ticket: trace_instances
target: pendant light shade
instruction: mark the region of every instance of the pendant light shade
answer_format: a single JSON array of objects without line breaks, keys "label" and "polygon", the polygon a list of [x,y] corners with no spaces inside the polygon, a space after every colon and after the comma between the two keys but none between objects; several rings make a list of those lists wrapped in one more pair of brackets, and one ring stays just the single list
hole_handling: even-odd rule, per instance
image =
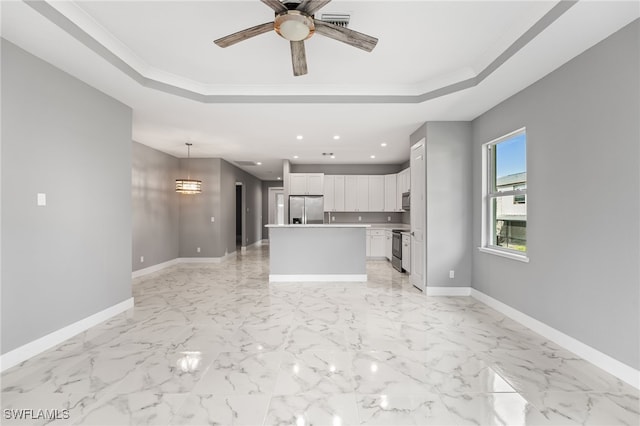
[{"label": "pendant light shade", "polygon": [[[199,180],[190,179],[189,169],[187,164],[187,179],[176,179],[176,192],[184,194],[197,194],[201,193],[202,182]],[[188,149],[188,162],[190,159],[190,148],[192,144],[187,142],[186,145]]]}]

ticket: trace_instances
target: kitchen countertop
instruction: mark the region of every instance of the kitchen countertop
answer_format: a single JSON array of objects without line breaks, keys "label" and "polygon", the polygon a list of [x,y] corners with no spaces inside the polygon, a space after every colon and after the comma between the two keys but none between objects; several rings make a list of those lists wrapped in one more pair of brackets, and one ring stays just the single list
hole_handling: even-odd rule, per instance
[{"label": "kitchen countertop", "polygon": [[271,228],[331,228],[368,228],[372,225],[366,224],[352,223],[354,224],[285,224],[281,225],[275,224],[268,224],[264,227]]}]

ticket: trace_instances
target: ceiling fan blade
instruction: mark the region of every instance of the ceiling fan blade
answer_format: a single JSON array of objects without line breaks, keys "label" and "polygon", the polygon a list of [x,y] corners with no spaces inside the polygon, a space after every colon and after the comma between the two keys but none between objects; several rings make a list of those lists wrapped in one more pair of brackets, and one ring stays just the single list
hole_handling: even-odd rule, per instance
[{"label": "ceiling fan blade", "polygon": [[276,13],[285,12],[288,10],[286,6],[278,0],[261,0],[262,2],[274,10]]},{"label": "ceiling fan blade", "polygon": [[265,33],[274,29],[274,22],[269,22],[252,27],[232,34],[221,38],[214,41],[215,44],[219,46],[224,48],[253,37],[261,34]]},{"label": "ceiling fan blade", "polygon": [[315,28],[315,32],[336,40],[366,51],[371,52],[377,44],[378,39],[374,37],[346,28],[331,24],[320,20],[314,19]]},{"label": "ceiling fan blade", "polygon": [[332,0],[304,0],[297,6],[296,10],[302,11],[310,15],[312,15],[331,1]]},{"label": "ceiling fan blade", "polygon": [[306,55],[305,50],[304,41],[290,41],[291,49],[291,54],[293,69],[294,76],[298,76],[307,74],[307,68]]}]

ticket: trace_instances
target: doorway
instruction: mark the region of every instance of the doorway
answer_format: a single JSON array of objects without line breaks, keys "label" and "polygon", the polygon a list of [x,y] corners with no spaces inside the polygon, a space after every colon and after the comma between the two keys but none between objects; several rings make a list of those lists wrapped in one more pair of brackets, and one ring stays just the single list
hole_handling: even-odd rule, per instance
[{"label": "doorway", "polygon": [[245,231],[246,233],[245,218],[245,202],[244,187],[241,182],[236,182],[236,186],[235,219],[236,251],[241,251],[245,248],[246,240]]},{"label": "doorway", "polygon": [[[273,187],[268,189],[268,224],[284,224],[284,189],[281,187]],[[267,227],[266,237],[268,240],[268,229]]]}]

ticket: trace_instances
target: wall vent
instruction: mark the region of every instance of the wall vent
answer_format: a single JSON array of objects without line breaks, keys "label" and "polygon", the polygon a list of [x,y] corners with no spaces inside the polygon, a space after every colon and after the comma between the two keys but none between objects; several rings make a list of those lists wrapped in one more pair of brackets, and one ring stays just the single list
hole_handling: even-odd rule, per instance
[{"label": "wall vent", "polygon": [[322,13],[320,19],[322,21],[342,27],[348,27],[350,19],[350,15],[345,13]]}]

